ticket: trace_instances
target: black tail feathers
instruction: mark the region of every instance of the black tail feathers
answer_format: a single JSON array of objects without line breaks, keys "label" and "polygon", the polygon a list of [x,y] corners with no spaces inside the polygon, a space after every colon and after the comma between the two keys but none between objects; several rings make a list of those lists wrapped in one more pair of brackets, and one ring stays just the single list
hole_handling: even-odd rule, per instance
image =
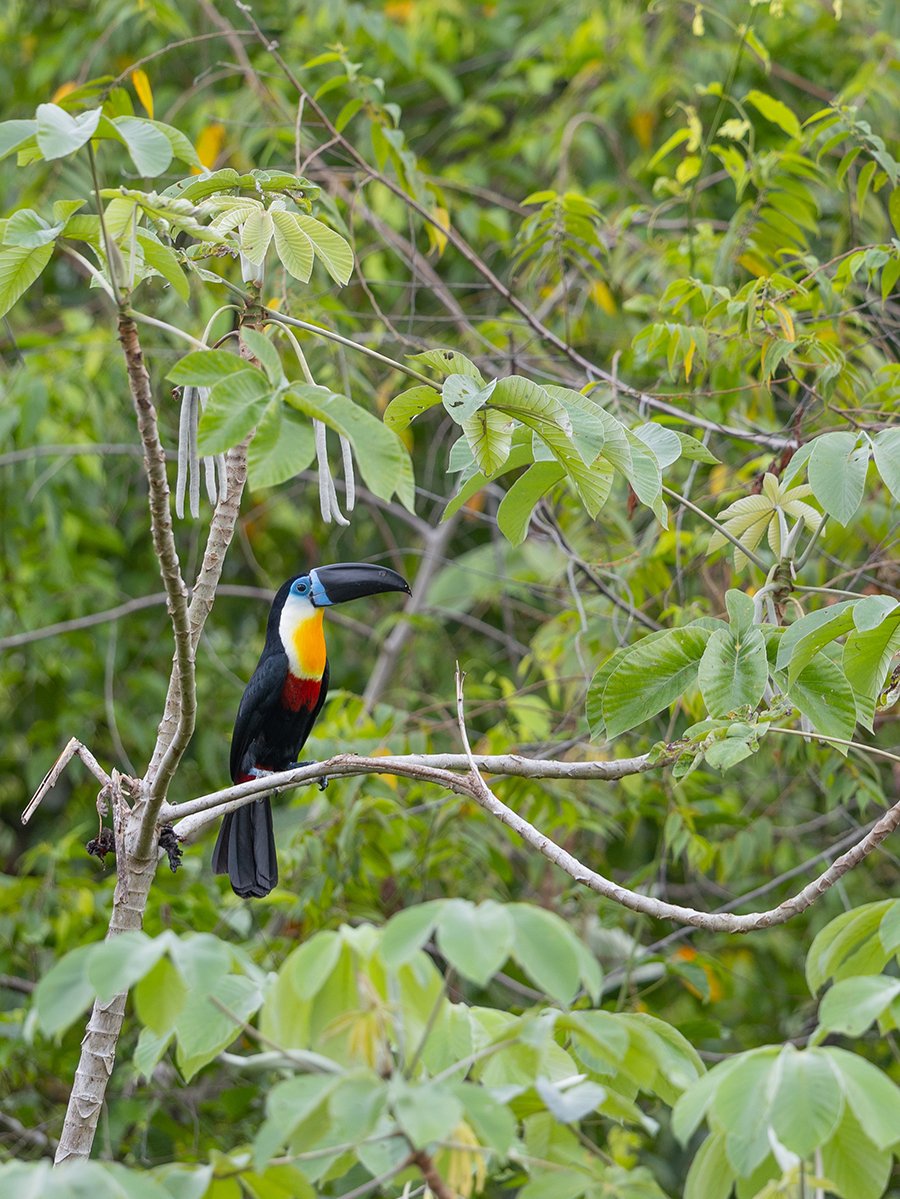
[{"label": "black tail feathers", "polygon": [[228,874],[233,891],[242,898],[264,897],[276,886],[278,879],[277,861],[273,830],[272,811],[269,798],[245,805],[224,817],[213,853],[212,863],[215,874]]}]

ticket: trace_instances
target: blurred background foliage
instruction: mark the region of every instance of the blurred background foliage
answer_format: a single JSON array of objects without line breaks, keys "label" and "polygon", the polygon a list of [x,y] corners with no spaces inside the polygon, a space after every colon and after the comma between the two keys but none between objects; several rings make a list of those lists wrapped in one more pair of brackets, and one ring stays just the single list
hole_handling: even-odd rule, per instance
[{"label": "blurred background foliage", "polygon": [[[860,0],[695,4],[416,0],[318,5],[258,0],[253,15],[364,157],[462,234],[527,308],[585,358],[696,421],[675,426],[705,438],[722,464],[678,463],[677,488],[713,513],[785,465],[767,445],[713,432],[702,423],[778,435],[881,428],[897,407],[900,312],[886,250],[897,235],[899,8]],[[564,495],[543,504],[523,545],[511,548],[495,527],[501,489],[492,485],[443,526],[436,523],[454,484],[446,470],[453,425],[439,406],[404,432],[417,469],[416,517],[364,494],[348,529],[322,525],[313,475],[248,494],[199,657],[199,727],[170,798],[185,799],[223,786],[232,714],[259,652],[268,598],[283,579],[309,563],[382,560],[410,577],[420,605],[405,623],[390,610],[328,618],[333,688],[309,752],[397,753],[455,748],[453,660],[466,668],[469,728],[479,751],[614,756],[640,752],[703,715],[698,696],[612,744],[589,744],[583,697],[598,662],[643,631],[634,613],[667,625],[722,612],[727,586],[749,586],[723,553],[705,558],[708,529],[675,508],[666,532],[619,488],[594,522]],[[105,765],[140,772],[154,741],[172,650],[146,521],[145,492],[122,362],[107,307],[70,261],[59,255],[0,330],[0,557],[4,602],[0,611],[0,1079],[0,1143],[9,1155],[41,1156],[58,1131],[80,1037],[72,1028],[57,1042],[29,1035],[29,991],[59,953],[104,935],[114,878],[82,849],[96,827],[93,783],[70,771],[26,830],[18,815],[65,740],[77,735]],[[802,962],[814,933],[842,910],[895,892],[899,866],[890,841],[805,916],[748,940],[671,930],[596,900],[468,803],[389,776],[334,781],[325,794],[297,792],[275,804],[282,884],[266,903],[242,904],[209,872],[209,840],[189,851],[179,874],[159,873],[145,929],[211,932],[243,944],[265,970],[314,932],[364,920],[379,924],[403,908],[439,896],[531,901],[565,917],[607,969],[606,1007],[661,1016],[708,1058],[807,1036],[816,1022]],[[580,388],[585,372],[544,341],[474,265],[329,141],[230,5],[152,0],[51,5],[11,0],[0,14],[0,80],[8,119],[97,78],[117,77],[135,107],[185,131],[207,168],[297,168],[321,186],[325,217],[352,240],[358,271],[342,290],[320,275],[297,297],[281,274],[267,280],[267,301],[396,357],[438,345],[456,346],[487,369]],[[868,759],[774,741],[724,776],[703,767],[678,784],[662,771],[607,784],[498,782],[497,794],[551,837],[620,882],[693,907],[714,908],[763,887],[767,907],[797,887],[795,869],[870,822],[897,795],[897,771]],[[184,1088],[168,1065],[139,1087],[127,1065],[114,1076],[97,1152],[134,1165],[202,1158],[219,1146],[224,1122],[236,1144],[259,1124],[264,1096],[257,1077],[239,1081],[215,1063]],[[898,596],[896,503],[871,471],[864,505],[847,529],[830,522],[804,582]],[[361,355],[304,338],[317,379],[381,413],[403,379]],[[2,170],[2,213],[88,192],[86,158]],[[618,1166],[647,1165],[670,1194],[679,1194],[687,1161],[648,1132],[590,1128]],[[182,350],[151,330],[144,333],[166,445],[175,446],[179,412],[162,379]],[[198,334],[218,302],[198,289],[189,308],[169,289],[155,288],[153,312]],[[536,996],[514,968],[488,986],[490,1005],[518,1012]],[[186,578],[197,566],[203,523],[177,527]],[[896,1076],[894,1039],[870,1034],[857,1047]],[[612,397],[627,424],[653,413],[624,390]],[[875,744],[897,745],[895,714],[876,720]],[[126,1032],[119,1062],[127,1063],[135,1034]]]}]

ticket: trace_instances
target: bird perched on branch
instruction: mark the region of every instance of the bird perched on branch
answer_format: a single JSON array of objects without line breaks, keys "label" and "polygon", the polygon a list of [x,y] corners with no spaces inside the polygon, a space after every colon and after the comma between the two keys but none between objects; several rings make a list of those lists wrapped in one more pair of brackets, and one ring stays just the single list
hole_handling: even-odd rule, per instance
[{"label": "bird perched on branch", "polygon": [[[231,743],[230,772],[234,784],[308,763],[297,762],[298,753],[308,738],[324,702],[330,680],[323,625],[325,607],[384,592],[395,591],[410,593],[408,584],[399,573],[384,567],[361,563],[343,563],[315,568],[284,583],[275,596],[269,615],[264,649],[239,705]],[[214,873],[228,875],[234,892],[242,897],[264,897],[275,887],[278,877],[270,799],[262,798],[224,816],[213,855]]]}]

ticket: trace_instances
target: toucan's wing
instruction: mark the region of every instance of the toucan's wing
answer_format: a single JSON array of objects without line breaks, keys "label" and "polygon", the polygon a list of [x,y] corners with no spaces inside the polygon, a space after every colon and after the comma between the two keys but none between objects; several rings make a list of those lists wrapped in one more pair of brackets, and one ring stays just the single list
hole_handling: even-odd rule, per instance
[{"label": "toucan's wing", "polygon": [[280,695],[288,673],[288,660],[285,652],[264,653],[244,691],[235,721],[231,745],[230,771],[233,782],[241,771],[243,760],[248,749],[280,702]]}]

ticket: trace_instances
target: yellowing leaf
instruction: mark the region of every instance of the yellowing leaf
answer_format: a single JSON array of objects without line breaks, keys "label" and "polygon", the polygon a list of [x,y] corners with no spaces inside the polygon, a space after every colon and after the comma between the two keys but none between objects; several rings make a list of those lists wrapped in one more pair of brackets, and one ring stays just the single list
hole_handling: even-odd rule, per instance
[{"label": "yellowing leaf", "polygon": [[691,338],[690,343],[684,361],[685,380],[689,380],[692,368],[694,355],[696,348],[696,342],[694,338]]},{"label": "yellowing leaf", "polygon": [[[213,123],[206,126],[199,136],[196,147],[198,156],[204,168],[211,169],[215,166],[222,148],[225,136],[225,127],[219,123]],[[199,174],[199,168],[194,168],[194,173]]]},{"label": "yellowing leaf", "polygon": [[432,209],[432,214],[437,224],[428,224],[428,235],[431,248],[436,250],[438,258],[442,256],[447,244],[446,232],[450,226],[449,212],[444,208],[438,206]]},{"label": "yellowing leaf", "polygon": [[390,19],[400,22],[406,22],[410,19],[413,9],[413,4],[412,0],[388,0],[384,7],[384,15]]},{"label": "yellowing leaf", "polygon": [[153,120],[154,112],[154,105],[152,91],[148,76],[143,69],[138,68],[131,72],[131,81],[137,95],[149,118]]},{"label": "yellowing leaf", "polygon": [[610,316],[615,315],[617,308],[614,298],[609,288],[605,282],[601,280],[597,280],[591,285],[590,292],[591,297],[601,310]]},{"label": "yellowing leaf", "polygon": [[772,306],[776,312],[781,329],[786,340],[792,342],[796,340],[795,330],[793,320],[790,312],[784,305],[778,304],[773,304]]},{"label": "yellowing leaf", "polygon": [[729,469],[723,464],[717,466],[710,472],[708,484],[711,495],[717,496],[729,486]]},{"label": "yellowing leaf", "polygon": [[738,263],[745,268],[748,272],[756,277],[764,277],[770,274],[769,267],[761,260],[750,253],[741,255],[738,259]]},{"label": "yellowing leaf", "polygon": [[75,91],[77,86],[74,82],[67,82],[59,86],[50,99],[54,104],[67,95]]},{"label": "yellowing leaf", "polygon": [[656,126],[656,114],[649,110],[639,110],[630,117],[630,126],[642,150],[648,150],[652,143],[653,134]]}]

